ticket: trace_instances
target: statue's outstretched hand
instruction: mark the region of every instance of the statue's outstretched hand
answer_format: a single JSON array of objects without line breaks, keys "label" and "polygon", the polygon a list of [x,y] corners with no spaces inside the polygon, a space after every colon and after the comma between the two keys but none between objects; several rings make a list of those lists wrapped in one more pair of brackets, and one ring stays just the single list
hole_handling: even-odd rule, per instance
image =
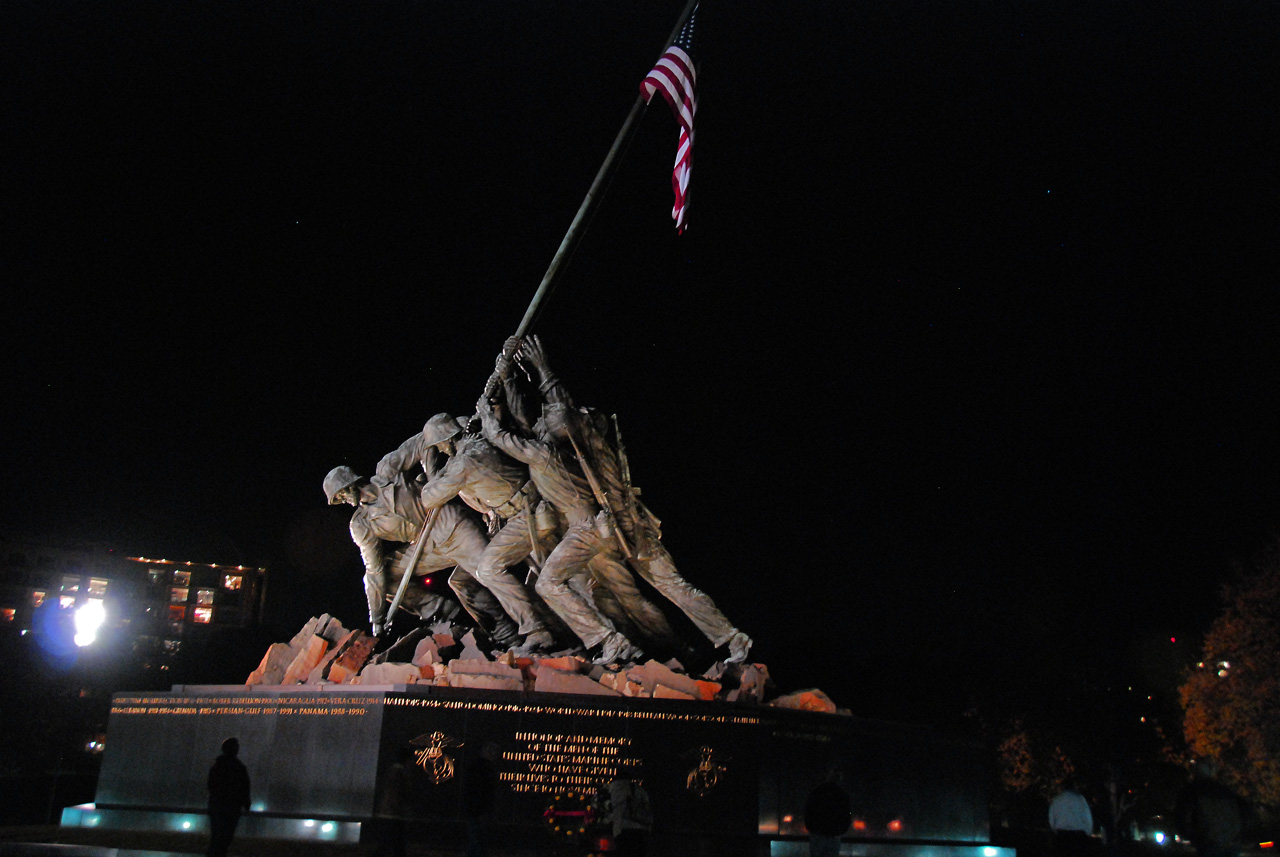
[{"label": "statue's outstretched hand", "polygon": [[525,340],[519,354],[521,360],[528,363],[541,372],[547,365],[546,354],[539,337],[530,334]]}]

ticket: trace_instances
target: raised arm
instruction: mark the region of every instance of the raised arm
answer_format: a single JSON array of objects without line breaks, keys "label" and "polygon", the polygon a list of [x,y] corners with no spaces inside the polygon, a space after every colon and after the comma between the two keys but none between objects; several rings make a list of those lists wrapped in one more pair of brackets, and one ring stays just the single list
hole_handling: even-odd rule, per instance
[{"label": "raised arm", "polygon": [[388,484],[394,481],[397,475],[408,472],[419,466],[425,470],[434,464],[433,457],[427,455],[428,449],[424,448],[424,439],[420,431],[405,441],[395,450],[383,456],[376,466],[373,481],[383,484]]},{"label": "raised arm", "polygon": [[563,404],[573,408],[574,403],[566,388],[549,366],[544,348],[536,335],[531,335],[525,339],[518,354],[521,364],[527,368],[537,383],[540,394],[546,402]]}]

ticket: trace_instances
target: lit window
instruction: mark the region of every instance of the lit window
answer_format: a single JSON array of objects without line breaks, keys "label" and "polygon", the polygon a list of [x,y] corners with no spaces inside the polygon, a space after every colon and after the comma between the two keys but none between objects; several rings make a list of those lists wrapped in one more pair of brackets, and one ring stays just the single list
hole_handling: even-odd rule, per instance
[{"label": "lit window", "polygon": [[61,592],[65,594],[74,594],[79,592],[80,578],[75,576],[64,576],[61,585]]},{"label": "lit window", "polygon": [[167,574],[165,569],[157,567],[150,567],[148,570],[149,581],[154,584],[162,584],[166,582],[167,578]]},{"label": "lit window", "polygon": [[196,603],[202,605],[212,605],[214,602],[214,589],[198,589],[196,595]]},{"label": "lit window", "polygon": [[241,589],[243,577],[229,574],[224,576],[223,581],[223,588],[233,591]]},{"label": "lit window", "polygon": [[101,578],[91,578],[88,591],[89,596],[93,598],[101,598],[105,596],[109,581]]},{"label": "lit window", "polygon": [[38,608],[42,606],[48,593],[44,591],[37,590],[32,592],[32,600],[33,608]]},{"label": "lit window", "polygon": [[73,607],[76,601],[76,595],[61,595],[59,598],[59,604],[60,608],[66,608]]},{"label": "lit window", "polygon": [[190,571],[174,571],[173,576],[173,581],[176,585],[183,586],[188,586],[190,583]]},{"label": "lit window", "polygon": [[185,618],[186,610],[184,606],[178,605],[171,605],[169,609],[169,618],[171,622],[181,623]]},{"label": "lit window", "polygon": [[9,622],[15,621],[16,617],[16,608],[4,608],[0,610],[0,621]]},{"label": "lit window", "polygon": [[193,613],[193,620],[194,622],[207,624],[211,622],[213,614],[213,608],[208,606],[199,606],[194,608]]},{"label": "lit window", "polygon": [[178,587],[172,587],[170,593],[170,602],[175,604],[180,603],[184,603],[188,600],[189,592],[188,588]]}]

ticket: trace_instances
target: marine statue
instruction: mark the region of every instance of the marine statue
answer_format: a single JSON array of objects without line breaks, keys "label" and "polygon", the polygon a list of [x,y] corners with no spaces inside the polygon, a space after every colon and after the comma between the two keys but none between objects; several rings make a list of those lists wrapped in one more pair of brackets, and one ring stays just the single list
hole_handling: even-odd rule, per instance
[{"label": "marine statue", "polygon": [[658,519],[640,501],[620,445],[611,444],[606,437],[607,428],[598,413],[588,409],[577,409],[567,389],[550,368],[539,338],[531,335],[516,355],[538,386],[547,405],[565,407],[568,413],[579,413],[572,423],[580,429],[581,444],[571,439],[575,455],[584,473],[590,474],[598,500],[632,569],[683,612],[715,647],[728,647],[727,662],[744,662],[753,641],[729,621],[706,593],[690,584],[678,571],[670,554],[661,541]]},{"label": "marine statue", "polygon": [[[472,419],[459,419],[448,413],[436,414],[413,436],[380,460],[371,479],[343,466],[330,471],[323,484],[330,504],[352,504],[351,533],[364,561],[366,593],[374,635],[381,635],[389,624],[388,594],[397,582],[455,566],[448,581],[462,606],[496,646],[523,654],[548,653],[576,638],[602,665],[638,660],[647,649],[689,652],[657,605],[640,590],[641,579],[681,610],[715,647],[727,649],[726,662],[745,662],[753,641],[728,620],[710,597],[681,576],[661,539],[660,522],[639,499],[617,425],[592,409],[579,407],[549,365],[542,342],[532,337],[508,340]],[[447,618],[453,606],[436,595],[401,584],[396,602],[423,618]],[[530,587],[511,572],[520,562],[528,563]],[[516,367],[538,392],[527,396]]]},{"label": "marine statue", "polygon": [[[400,469],[413,438],[396,451],[383,458],[373,479],[362,477],[344,465],[333,469],[323,482],[330,505],[347,504],[355,507],[350,523],[351,537],[360,550],[365,566],[364,584],[373,634],[380,637],[389,621],[386,596],[403,574],[422,576],[456,566],[448,581],[463,607],[498,646],[513,647],[519,644],[517,628],[492,593],[475,579],[474,573],[488,543],[482,530],[459,502],[446,503],[431,518],[431,526],[424,532],[428,519],[419,500],[421,486]],[[393,545],[402,548],[395,556],[411,558],[408,563],[391,562]],[[413,545],[421,535],[424,540],[419,550],[404,551],[403,546]]]},{"label": "marine statue", "polygon": [[474,577],[497,597],[504,611],[516,622],[523,641],[519,653],[543,652],[555,648],[556,640],[544,615],[545,607],[530,597],[528,590],[508,569],[522,561],[548,553],[556,532],[555,516],[535,511],[544,504],[525,467],[503,453],[478,434],[464,432],[461,422],[446,412],[430,417],[421,434],[423,444],[446,458],[428,463],[430,477],[419,498],[425,510],[441,508],[456,496],[485,518],[491,537],[474,573]]}]

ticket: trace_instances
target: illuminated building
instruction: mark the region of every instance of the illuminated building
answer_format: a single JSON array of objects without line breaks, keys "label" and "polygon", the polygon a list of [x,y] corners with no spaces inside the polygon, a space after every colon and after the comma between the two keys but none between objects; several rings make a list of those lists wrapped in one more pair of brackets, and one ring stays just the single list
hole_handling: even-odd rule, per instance
[{"label": "illuminated building", "polygon": [[0,633],[9,638],[38,630],[40,611],[101,607],[105,613],[101,632],[118,646],[126,641],[145,669],[166,670],[184,646],[197,643],[220,631],[255,628],[261,624],[267,569],[127,556],[103,544],[54,544],[0,535]]}]

